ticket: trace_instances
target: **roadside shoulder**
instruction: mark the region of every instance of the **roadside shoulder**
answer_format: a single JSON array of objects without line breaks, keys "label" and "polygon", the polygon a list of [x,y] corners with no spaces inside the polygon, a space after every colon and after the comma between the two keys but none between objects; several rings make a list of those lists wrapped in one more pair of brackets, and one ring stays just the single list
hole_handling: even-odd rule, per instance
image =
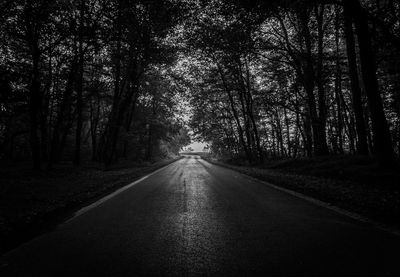
[{"label": "roadside shoulder", "polygon": [[357,220],[367,223],[396,235],[400,235],[400,198],[398,194],[392,191],[383,189],[379,190],[373,188],[362,186],[349,182],[311,176],[298,175],[290,173],[285,173],[270,169],[265,169],[247,166],[240,166],[232,165],[208,158],[202,158],[210,163],[234,170],[245,175],[255,179],[269,186],[306,200]]},{"label": "roadside shoulder", "polygon": [[[8,191],[7,198],[3,194],[3,199],[8,201],[2,201],[0,206],[1,210],[0,217],[0,255],[8,251],[24,242],[53,229],[59,224],[68,219],[78,211],[136,181],[143,177],[183,158],[179,156],[172,159],[161,161],[141,167],[117,168],[109,170],[89,169],[83,169],[78,172],[60,172],[56,174],[35,177],[29,176],[25,177],[23,176],[13,183],[15,189]],[[31,183],[30,188],[26,184],[27,182]]]}]

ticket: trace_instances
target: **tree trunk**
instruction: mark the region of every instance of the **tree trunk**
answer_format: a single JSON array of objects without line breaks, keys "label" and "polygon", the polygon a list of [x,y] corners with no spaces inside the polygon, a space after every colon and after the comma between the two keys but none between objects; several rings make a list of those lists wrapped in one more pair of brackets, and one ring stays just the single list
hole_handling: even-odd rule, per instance
[{"label": "tree trunk", "polygon": [[258,162],[262,163],[263,161],[263,152],[261,146],[259,134],[257,125],[254,114],[253,102],[252,89],[250,77],[250,72],[248,62],[246,59],[245,63],[246,73],[246,77],[247,99],[246,97],[247,104],[247,108],[248,112],[251,122],[253,131],[255,138],[256,145],[258,156]]},{"label": "tree trunk", "polygon": [[280,115],[278,109],[275,111],[276,125],[277,139],[278,147],[280,154],[281,157],[286,156],[286,150],[284,146],[283,133]]},{"label": "tree trunk", "polygon": [[41,169],[41,148],[39,136],[39,125],[41,114],[42,99],[41,95],[40,64],[39,66],[41,55],[39,45],[39,30],[38,22],[35,22],[34,13],[32,5],[32,1],[27,1],[25,9],[25,16],[26,40],[30,48],[30,51],[32,62],[31,76],[29,105],[30,115],[30,143],[32,155],[33,168],[37,170]]},{"label": "tree trunk", "polygon": [[100,105],[99,96],[97,96],[97,100],[94,104],[92,99],[90,102],[90,132],[91,136],[92,152],[92,161],[96,161],[98,160],[97,143],[97,132],[99,120],[100,110]]},{"label": "tree trunk", "polygon": [[346,43],[346,47],[348,63],[350,81],[352,96],[352,101],[355,118],[357,137],[357,153],[361,155],[367,155],[368,151],[367,138],[365,122],[363,112],[361,92],[358,75],[355,45],[352,23],[351,15],[348,7],[346,5],[344,8],[344,27]]},{"label": "tree trunk", "polygon": [[[307,97],[308,108],[309,112],[312,130],[313,141],[314,149],[314,153],[316,156],[320,156],[328,154],[328,150],[326,141],[325,128],[325,124],[321,121],[317,111],[317,105],[314,93],[315,82],[314,61],[312,53],[312,41],[310,32],[308,24],[309,20],[309,13],[305,12],[305,7],[300,13],[300,20],[302,33],[304,40],[306,50],[302,80]],[[319,105],[320,109],[324,109],[323,101],[325,101],[324,95],[322,95],[322,91],[319,90],[319,96],[323,98],[319,100]],[[323,114],[326,111],[322,111]]]},{"label": "tree trunk", "polygon": [[326,125],[327,115],[326,98],[324,85],[325,81],[323,70],[324,52],[324,25],[323,27],[324,19],[325,5],[321,4],[320,6],[317,6],[316,11],[317,24],[318,34],[317,45],[318,53],[316,75],[317,86],[318,96],[318,117],[317,122],[318,122],[316,130],[318,138],[316,154],[319,155],[328,155],[329,153],[326,137]]},{"label": "tree trunk", "polygon": [[40,83],[39,68],[39,64],[40,56],[38,46],[34,44],[32,55],[33,66],[32,71],[32,77],[30,88],[30,104],[29,102],[30,110],[30,142],[32,151],[33,165],[34,169],[39,170],[41,167],[41,147],[38,133],[41,102]]},{"label": "tree trunk", "polygon": [[284,107],[284,117],[286,130],[287,148],[288,149],[287,151],[288,157],[291,157],[292,155],[291,147],[290,132],[290,127],[289,120],[286,107],[285,109]]},{"label": "tree trunk", "polygon": [[75,149],[74,158],[73,162],[74,166],[79,166],[81,162],[81,137],[83,121],[83,117],[82,113],[83,107],[83,86],[84,62],[83,39],[84,18],[85,0],[81,0],[80,12],[79,41],[78,51],[79,53],[79,73],[77,85],[77,98],[76,102],[77,120],[76,128],[75,145]]},{"label": "tree trunk", "polygon": [[235,107],[234,99],[226,81],[225,76],[219,64],[217,62],[218,71],[222,82],[226,93],[227,93],[231,109],[234,116],[235,120],[238,130],[239,135],[239,139],[245,152],[247,158],[249,162],[252,162],[252,157],[251,155],[244,139],[244,134],[243,129],[241,125],[238,113]]},{"label": "tree trunk", "polygon": [[146,160],[149,161],[151,160],[152,156],[152,146],[153,141],[152,132],[152,124],[150,123],[145,127],[148,127],[147,147],[146,152]]},{"label": "tree trunk", "polygon": [[121,92],[114,92],[119,93],[120,97],[116,98],[117,101],[113,103],[111,114],[104,133],[103,135],[103,139],[100,151],[101,151],[101,159],[105,164],[107,166],[111,165],[116,158],[116,149],[120,132],[120,130],[123,125],[127,110],[130,105],[131,105],[133,96],[138,91],[139,87],[138,81],[142,72],[142,68],[139,69],[138,61],[136,60],[137,56],[134,61],[129,61],[123,78],[120,87]]},{"label": "tree trunk", "polygon": [[56,161],[58,161],[59,155],[60,157],[61,147],[60,138],[62,133],[69,129],[68,126],[70,118],[72,101],[71,97],[72,97],[73,86],[74,84],[77,66],[77,59],[76,54],[71,63],[70,72],[69,70],[66,86],[64,89],[63,96],[60,104],[58,113],[52,136],[50,152],[50,155],[48,163],[48,168],[51,168]]},{"label": "tree trunk", "polygon": [[376,73],[377,70],[374,52],[372,48],[371,38],[368,24],[368,20],[366,12],[363,8],[358,0],[353,0],[346,2],[345,8],[352,12],[353,18],[354,19],[360,52],[360,58],[362,74],[370,111],[372,124],[373,137],[375,153],[382,166],[394,166],[396,162],[391,139],[391,135],[389,129],[383,108],[382,100],[379,91]]},{"label": "tree trunk", "polygon": [[340,20],[338,7],[336,7],[335,24],[335,34],[336,56],[336,63],[335,86],[335,99],[337,110],[336,116],[337,118],[337,125],[336,134],[338,141],[338,149],[337,149],[340,154],[343,154],[344,151],[343,146],[343,126],[342,105],[341,101],[342,87],[342,71],[340,63]]}]

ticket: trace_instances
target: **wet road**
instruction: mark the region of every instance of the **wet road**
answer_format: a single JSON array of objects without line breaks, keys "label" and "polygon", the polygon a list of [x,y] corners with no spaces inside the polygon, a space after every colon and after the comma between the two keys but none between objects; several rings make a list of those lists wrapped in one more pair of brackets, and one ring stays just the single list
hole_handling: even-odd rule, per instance
[{"label": "wet road", "polygon": [[88,211],[60,226],[54,231],[43,235],[23,245],[0,258],[0,276],[200,276],[386,276],[400,276],[400,238],[351,219],[248,178],[233,171],[210,164],[196,157],[187,157],[170,165]]}]

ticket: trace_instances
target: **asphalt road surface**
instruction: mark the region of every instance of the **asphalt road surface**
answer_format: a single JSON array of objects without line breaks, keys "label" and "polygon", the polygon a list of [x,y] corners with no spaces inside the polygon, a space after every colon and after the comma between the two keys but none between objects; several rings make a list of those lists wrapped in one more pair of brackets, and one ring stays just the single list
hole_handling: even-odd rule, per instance
[{"label": "asphalt road surface", "polygon": [[223,276],[400,276],[400,238],[317,205],[275,189],[228,169],[213,165],[195,156],[182,159],[158,171],[147,178],[63,224],[53,231],[45,234],[0,257],[0,276]]}]

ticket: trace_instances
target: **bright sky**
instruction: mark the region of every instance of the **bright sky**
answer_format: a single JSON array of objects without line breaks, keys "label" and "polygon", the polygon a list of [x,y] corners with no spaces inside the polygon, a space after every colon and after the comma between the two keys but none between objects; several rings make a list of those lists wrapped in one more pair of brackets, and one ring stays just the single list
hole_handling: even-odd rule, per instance
[{"label": "bright sky", "polygon": [[190,147],[192,148],[194,152],[199,152],[203,151],[203,148],[207,145],[206,143],[198,142],[192,142],[192,143],[184,148],[185,149],[189,148]]}]

